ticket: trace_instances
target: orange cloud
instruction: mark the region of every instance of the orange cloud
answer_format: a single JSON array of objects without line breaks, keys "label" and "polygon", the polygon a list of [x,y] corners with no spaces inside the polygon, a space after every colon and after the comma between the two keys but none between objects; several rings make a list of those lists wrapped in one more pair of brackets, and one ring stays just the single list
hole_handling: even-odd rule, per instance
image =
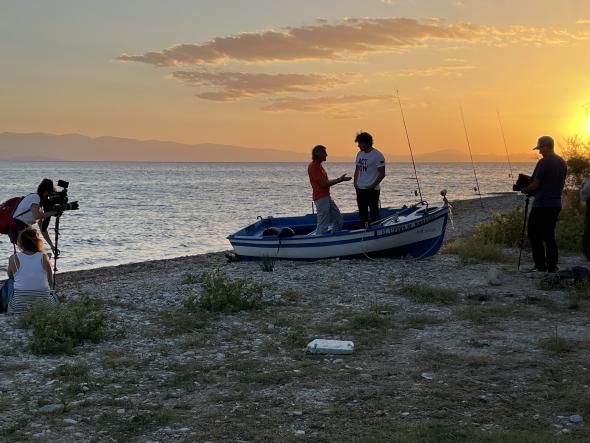
[{"label": "orange cloud", "polygon": [[[374,96],[364,95],[358,96],[323,97],[307,98],[303,98],[287,97],[281,98],[262,108],[262,110],[273,112],[289,111],[310,112],[320,112],[324,113],[337,111],[331,116],[342,116],[337,112],[352,109],[358,106],[370,103],[388,101],[392,100],[392,95],[376,95]],[[348,117],[355,117],[353,114]]]},{"label": "orange cloud", "polygon": [[463,71],[475,69],[475,66],[469,65],[459,65],[455,66],[438,66],[426,68],[410,68],[404,69],[399,71],[398,76],[403,77],[423,77],[446,76],[444,77],[454,76],[459,77],[463,75]]},{"label": "orange cloud", "polygon": [[590,38],[587,32],[573,33],[565,30],[519,26],[500,28],[469,23],[455,23],[447,24],[439,19],[422,21],[405,18],[348,18],[334,25],[320,21],[314,25],[288,28],[284,31],[267,30],[258,32],[247,32],[225,37],[218,37],[201,44],[182,44],[157,52],[150,52],[140,55],[121,54],[117,60],[129,62],[140,62],[162,67],[170,66],[220,64],[230,61],[254,63],[264,63],[280,61],[321,60],[335,60],[377,52],[393,52],[424,46],[430,41],[479,42],[490,45],[525,44],[563,44],[573,40]]},{"label": "orange cloud", "polygon": [[340,78],[333,76],[314,74],[275,74],[232,72],[181,71],[180,71],[171,73],[172,77],[190,86],[203,87],[215,87],[219,90],[200,93],[196,95],[203,99],[219,101],[233,101],[243,98],[270,94],[296,92],[316,92],[331,89],[348,82]]}]

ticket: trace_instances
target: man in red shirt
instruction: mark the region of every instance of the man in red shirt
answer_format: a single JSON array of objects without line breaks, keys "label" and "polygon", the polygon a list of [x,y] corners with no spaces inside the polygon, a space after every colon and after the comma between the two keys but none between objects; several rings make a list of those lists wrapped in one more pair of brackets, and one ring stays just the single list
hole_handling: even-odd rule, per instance
[{"label": "man in red shirt", "polygon": [[333,200],[330,196],[330,187],[341,182],[351,180],[353,177],[348,177],[344,174],[336,179],[329,180],[328,176],[321,163],[326,161],[327,155],[326,147],[322,145],[317,145],[312,150],[312,161],[308,166],[308,173],[313,192],[313,200],[315,204],[317,212],[317,224],[316,233],[317,235],[326,233],[331,225],[332,233],[342,229],[343,223],[343,218],[338,208]]}]

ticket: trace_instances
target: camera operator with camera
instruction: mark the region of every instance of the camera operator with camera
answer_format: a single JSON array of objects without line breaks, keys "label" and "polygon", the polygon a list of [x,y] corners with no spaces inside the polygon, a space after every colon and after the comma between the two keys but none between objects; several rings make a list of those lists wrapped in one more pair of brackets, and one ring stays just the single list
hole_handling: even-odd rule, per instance
[{"label": "camera operator with camera", "polygon": [[515,190],[519,190],[527,196],[534,195],[533,205],[530,213],[528,227],[528,237],[531,245],[534,264],[533,272],[558,272],[558,249],[555,238],[555,230],[558,217],[561,210],[561,200],[567,172],[566,162],[554,152],[554,140],[549,136],[543,136],[538,139],[537,146],[533,149],[538,150],[543,157],[538,162],[529,183],[520,189],[515,184]]},{"label": "camera operator with camera", "polygon": [[12,243],[15,244],[20,232],[37,222],[43,237],[55,255],[56,252],[55,247],[47,231],[51,216],[58,215],[58,211],[52,208],[49,198],[57,192],[51,179],[44,178],[39,185],[36,193],[32,193],[24,197],[20,202],[14,211],[14,220],[17,227],[8,234]]}]

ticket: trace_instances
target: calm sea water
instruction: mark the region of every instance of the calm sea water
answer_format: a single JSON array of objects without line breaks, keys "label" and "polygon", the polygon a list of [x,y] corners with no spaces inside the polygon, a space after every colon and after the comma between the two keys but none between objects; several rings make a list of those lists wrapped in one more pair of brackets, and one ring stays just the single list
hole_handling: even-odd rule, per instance
[{"label": "calm sea water", "polygon": [[[65,271],[175,257],[231,249],[225,236],[262,216],[302,215],[311,211],[311,192],[306,170],[307,165],[302,163],[220,163],[102,163],[80,162],[0,162],[1,187],[0,201],[33,192],[43,177],[69,181],[69,198],[80,202],[80,211],[67,211],[61,219],[59,245],[62,252],[59,262],[59,271]],[[440,202],[439,191],[444,188],[448,190],[450,200],[475,198],[472,164],[433,164],[417,164],[423,196],[430,202]],[[382,185],[381,198],[382,206],[398,206],[418,201],[414,194],[416,183],[411,163],[388,165],[387,176]],[[476,165],[481,192],[485,195],[510,191],[512,183],[507,164],[486,163]],[[352,181],[332,187],[332,195],[343,212],[357,209]],[[354,164],[326,162],[325,167],[330,177],[354,173]],[[6,261],[12,249],[6,236],[0,236],[0,260]],[[532,173],[533,164],[513,165],[514,172]]]}]

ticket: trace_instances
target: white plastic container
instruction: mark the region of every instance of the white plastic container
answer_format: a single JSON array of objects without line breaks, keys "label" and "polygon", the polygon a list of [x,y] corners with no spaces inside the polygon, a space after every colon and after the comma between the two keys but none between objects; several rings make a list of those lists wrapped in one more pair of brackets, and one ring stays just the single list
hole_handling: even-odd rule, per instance
[{"label": "white plastic container", "polygon": [[306,352],[313,354],[352,354],[354,347],[354,343],[351,341],[331,340],[325,339],[315,339],[307,345]]}]

